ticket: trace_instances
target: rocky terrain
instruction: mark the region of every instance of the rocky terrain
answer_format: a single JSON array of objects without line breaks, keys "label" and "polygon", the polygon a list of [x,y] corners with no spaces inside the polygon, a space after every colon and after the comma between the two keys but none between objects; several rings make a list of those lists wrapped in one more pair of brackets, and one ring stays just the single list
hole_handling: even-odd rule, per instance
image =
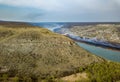
[{"label": "rocky terrain", "polygon": [[95,38],[99,40],[102,40],[114,43],[120,43],[120,25],[118,24],[98,24],[94,25],[90,25],[78,26],[72,26],[74,27],[70,28],[70,31],[77,35],[81,36],[82,37],[91,38]]},{"label": "rocky terrain", "polygon": [[3,23],[3,21],[1,25],[0,23],[0,82],[66,82],[70,81],[77,82],[75,81],[86,82],[112,82],[119,81],[120,79],[120,64],[118,63],[114,63],[103,59],[92,54],[80,47],[72,40],[67,37],[64,36],[56,33],[54,33],[44,28],[37,27],[24,23],[17,23],[7,22]]},{"label": "rocky terrain", "polygon": [[[44,78],[52,76],[56,76],[55,77],[68,75],[72,73],[80,67],[84,67],[89,65],[93,63],[99,62],[103,62],[104,60],[101,58],[94,55],[93,55],[85,50],[76,45],[76,43],[72,40],[64,36],[58,34],[52,33],[52,32],[48,30],[43,28],[35,27],[30,26],[26,27],[28,25],[23,24],[23,26],[21,27],[17,27],[16,23],[12,23],[10,27],[7,25],[0,25],[0,73],[6,73],[10,75],[8,76],[18,76],[23,78],[24,76],[29,77],[35,78],[36,77]],[[13,28],[12,26],[13,24]]]}]

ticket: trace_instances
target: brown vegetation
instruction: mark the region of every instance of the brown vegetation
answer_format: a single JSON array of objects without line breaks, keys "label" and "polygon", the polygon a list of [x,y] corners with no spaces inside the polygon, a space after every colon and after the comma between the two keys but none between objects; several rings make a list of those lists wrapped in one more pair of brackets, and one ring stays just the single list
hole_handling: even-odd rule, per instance
[{"label": "brown vegetation", "polygon": [[0,28],[0,74],[8,74],[9,77],[15,77],[14,80],[18,80],[19,78],[16,77],[20,77],[23,81],[26,77],[28,80],[28,77],[32,79],[32,80],[37,78],[41,79],[49,77],[59,77],[71,74],[75,72],[75,70],[79,68],[80,67],[88,66],[89,65],[96,62],[101,62],[105,61],[101,58],[94,55],[93,55],[85,50],[76,45],[76,43],[70,39],[64,36],[58,34],[52,33],[52,32],[48,30],[43,28],[31,27],[31,25],[29,29],[29,26],[26,28],[14,26],[14,28],[10,27],[5,27],[1,25]]}]

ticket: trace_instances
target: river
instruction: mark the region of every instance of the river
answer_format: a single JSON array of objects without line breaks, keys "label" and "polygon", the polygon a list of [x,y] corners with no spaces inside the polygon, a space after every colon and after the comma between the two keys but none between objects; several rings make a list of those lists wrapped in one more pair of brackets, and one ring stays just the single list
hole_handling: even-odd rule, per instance
[{"label": "river", "polygon": [[[92,53],[96,55],[106,59],[109,60],[117,62],[120,62],[120,51],[117,51],[108,49],[93,45],[91,45],[84,43],[80,42],[76,42],[79,46]],[[32,25],[40,26],[44,27],[54,32],[57,32],[55,30],[59,31],[61,27],[62,25],[63,27],[63,24],[61,25],[62,24],[58,25],[60,24],[48,23],[36,23],[38,24],[34,24]],[[70,32],[66,32],[69,30],[63,32],[72,33]]]},{"label": "river", "polygon": [[110,60],[117,62],[120,62],[120,51],[118,51],[107,49],[100,47],[96,46],[83,43],[79,42],[76,42],[79,46],[94,54],[96,55],[104,58]]}]

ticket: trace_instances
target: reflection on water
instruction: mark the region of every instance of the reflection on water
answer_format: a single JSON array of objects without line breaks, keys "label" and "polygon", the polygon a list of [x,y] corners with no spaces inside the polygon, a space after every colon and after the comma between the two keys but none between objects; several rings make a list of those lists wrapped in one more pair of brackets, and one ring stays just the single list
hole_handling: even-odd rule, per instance
[{"label": "reflection on water", "polygon": [[86,43],[77,42],[78,45],[83,48],[92,53],[96,55],[104,58],[110,60],[118,62],[120,62],[120,51],[115,51],[103,48],[94,46],[92,45],[84,44]]}]

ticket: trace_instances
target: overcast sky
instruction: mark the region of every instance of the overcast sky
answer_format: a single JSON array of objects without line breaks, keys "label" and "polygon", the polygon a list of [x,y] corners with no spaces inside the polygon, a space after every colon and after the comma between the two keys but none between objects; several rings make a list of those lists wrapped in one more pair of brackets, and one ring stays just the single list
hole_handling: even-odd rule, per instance
[{"label": "overcast sky", "polygon": [[40,22],[120,22],[120,0],[0,0],[0,20],[17,21],[23,21]]}]

